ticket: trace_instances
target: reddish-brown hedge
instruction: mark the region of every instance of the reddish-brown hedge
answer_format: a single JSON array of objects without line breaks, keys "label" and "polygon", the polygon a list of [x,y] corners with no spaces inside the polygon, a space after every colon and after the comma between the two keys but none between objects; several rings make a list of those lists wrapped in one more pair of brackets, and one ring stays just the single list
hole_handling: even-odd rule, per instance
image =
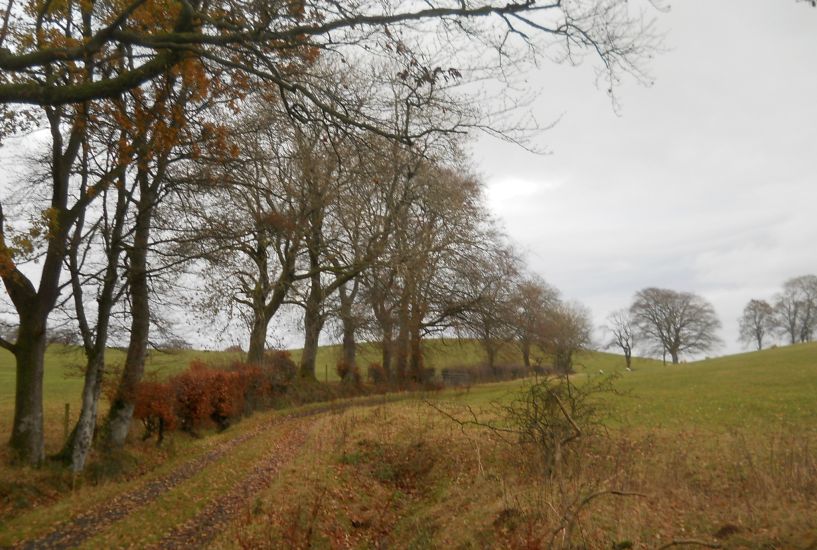
[{"label": "reddish-brown hedge", "polygon": [[149,439],[156,432],[159,445],[162,442],[165,430],[174,430],[177,425],[177,418],[175,412],[175,398],[173,390],[169,384],[156,381],[142,381],[136,389],[134,416],[137,420],[141,420],[145,428],[143,440]]}]

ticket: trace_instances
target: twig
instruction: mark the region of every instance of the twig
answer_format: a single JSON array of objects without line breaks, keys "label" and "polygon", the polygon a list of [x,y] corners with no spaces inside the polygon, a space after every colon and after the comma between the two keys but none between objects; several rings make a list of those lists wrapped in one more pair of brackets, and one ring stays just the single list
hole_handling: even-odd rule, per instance
[{"label": "twig", "polygon": [[424,403],[460,426],[464,430],[465,426],[470,425],[488,429],[495,433],[498,437],[507,443],[510,442],[501,434],[506,433],[520,435],[519,431],[514,429],[504,428],[479,420],[476,414],[470,406],[465,407],[471,416],[471,420],[462,420],[449,413],[428,400],[424,400]]},{"label": "twig", "polygon": [[679,539],[671,541],[671,542],[660,547],[658,550],[662,550],[676,546],[700,546],[708,548],[722,548],[721,544],[717,543],[712,543],[704,541],[693,539]]},{"label": "twig", "polygon": [[567,438],[562,441],[563,445],[579,437],[581,437],[582,431],[568,412],[566,408],[561,400],[558,396],[552,389],[548,388],[548,392],[555,400],[558,406],[566,419],[575,431],[574,435]]},{"label": "twig", "polygon": [[648,498],[646,494],[641,493],[614,489],[596,491],[588,495],[579,501],[578,496],[573,504],[565,513],[559,526],[552,532],[549,544],[549,547],[554,547],[555,539],[560,532],[564,533],[563,539],[569,543],[575,523],[584,507],[597,498],[606,495]]}]

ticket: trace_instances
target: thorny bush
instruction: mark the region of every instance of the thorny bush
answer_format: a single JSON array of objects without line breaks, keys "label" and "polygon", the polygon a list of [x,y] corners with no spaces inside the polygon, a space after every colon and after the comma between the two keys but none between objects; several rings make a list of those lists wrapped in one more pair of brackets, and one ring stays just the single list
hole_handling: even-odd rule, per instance
[{"label": "thorny bush", "polygon": [[511,403],[502,407],[506,423],[517,433],[522,444],[534,446],[541,458],[546,472],[553,473],[572,450],[572,444],[580,439],[595,436],[605,431],[603,423],[609,411],[598,398],[600,394],[616,393],[613,384],[616,376],[602,376],[590,377],[580,384],[575,384],[567,374],[542,378],[524,388]]}]

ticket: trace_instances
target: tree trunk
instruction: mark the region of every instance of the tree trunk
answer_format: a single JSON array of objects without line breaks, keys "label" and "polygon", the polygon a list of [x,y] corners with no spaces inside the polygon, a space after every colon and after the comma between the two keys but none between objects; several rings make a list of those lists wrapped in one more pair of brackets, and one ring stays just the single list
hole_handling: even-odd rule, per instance
[{"label": "tree trunk", "polygon": [[402,384],[406,381],[409,374],[410,347],[411,333],[411,314],[409,290],[407,287],[403,291],[398,308],[398,333],[395,345],[396,373],[397,381]]},{"label": "tree trunk", "polygon": [[15,410],[10,445],[18,460],[36,466],[41,464],[44,459],[43,399],[44,356],[46,345],[45,319],[31,319],[27,316],[21,316],[15,353],[16,369]]},{"label": "tree trunk", "polygon": [[[260,276],[259,289],[253,297],[253,305],[254,313],[247,356],[247,363],[260,365],[264,362],[269,324],[284,302],[294,280],[294,266],[298,248],[293,244],[286,257],[286,261],[281,267],[281,272],[277,280],[272,287],[265,273]],[[266,269],[267,262],[264,255],[263,262],[259,262],[259,268]],[[267,302],[266,297],[270,288],[272,289],[272,294]]]},{"label": "tree trunk", "polygon": [[424,374],[424,365],[422,349],[422,341],[419,329],[412,329],[410,337],[410,370],[412,378],[417,382],[423,382]]},{"label": "tree trunk", "polygon": [[[146,275],[143,270],[142,275],[134,275],[131,288],[132,310],[131,335],[122,376],[113,402],[108,415],[106,439],[106,447],[110,449],[121,448],[125,443],[130,426],[135,406],[135,398],[138,386],[143,377],[147,352],[149,333],[149,320],[150,310]],[[142,279],[134,288],[135,279]]]},{"label": "tree trunk", "polygon": [[387,379],[392,380],[394,379],[393,365],[393,353],[394,349],[393,334],[393,326],[391,322],[385,322],[382,327],[383,332],[382,349],[382,357],[381,355],[382,366],[387,377]]},{"label": "tree trunk", "polygon": [[322,290],[320,280],[320,274],[316,273],[312,278],[310,291],[305,304],[304,325],[304,344],[300,368],[300,377],[310,379],[316,379],[315,368],[320,335],[324,320],[321,310],[322,302]]},{"label": "tree trunk", "polygon": [[[88,323],[84,301],[84,293],[82,288],[80,250],[83,235],[85,214],[79,216],[68,254],[68,262],[78,323],[83,340],[87,360],[80,415],[72,435],[61,454],[65,457],[70,457],[72,469],[75,473],[83,470],[94,439],[98,416],[98,408],[105,368],[105,352],[108,340],[111,312],[115,304],[122,250],[122,234],[128,207],[127,198],[125,194],[125,180],[124,175],[120,179],[117,198],[117,204],[111,232],[107,240],[105,277],[97,299],[98,307],[95,331]],[[83,175],[87,177],[87,155],[83,155]]]},{"label": "tree trunk", "polygon": [[344,322],[342,345],[342,360],[348,365],[352,366],[356,365],[356,346],[354,326]]},{"label": "tree trunk", "polygon": [[382,333],[381,363],[387,379],[393,382],[394,378],[393,366],[394,348],[394,323],[391,310],[386,306],[384,297],[382,293],[374,294],[372,300],[372,310],[375,318],[380,326]]},{"label": "tree trunk", "polygon": [[631,367],[632,355],[632,351],[629,347],[625,347],[624,350],[626,366],[629,370]]},{"label": "tree trunk", "polygon": [[5,269],[0,270],[5,287],[19,317],[18,338],[13,350],[16,363],[15,411],[9,444],[17,460],[36,466],[42,463],[44,457],[43,404],[43,383],[47,320],[60,294],[60,278],[69,228],[74,223],[76,213],[68,210],[68,191],[71,168],[78,154],[85,126],[82,114],[77,114],[67,143],[63,150],[62,122],[62,110],[58,108],[46,108],[52,138],[50,166],[52,185],[51,211],[55,214],[53,232],[50,236],[37,288],[16,266],[6,250],[5,233],[5,218],[0,204],[0,252],[6,252],[0,259],[5,260]]},{"label": "tree trunk", "polygon": [[247,356],[247,362],[251,364],[260,365],[263,363],[269,322],[265,315],[256,313],[251,331],[248,351]]},{"label": "tree trunk", "polygon": [[148,344],[150,324],[150,309],[147,270],[147,259],[150,231],[155,196],[144,186],[140,197],[133,246],[128,252],[130,264],[128,272],[128,281],[131,299],[131,334],[123,372],[106,421],[105,446],[109,449],[121,448],[126,440],[134,411],[137,388],[143,377]]},{"label": "tree trunk", "polygon": [[80,415],[69,444],[70,448],[71,467],[73,472],[79,472],[83,470],[87,457],[92,445],[98,416],[98,404],[101,391],[104,368],[104,351],[98,353],[88,361],[83,389]]},{"label": "tree trunk", "polygon": [[677,350],[670,350],[671,360],[672,360],[672,364],[678,364],[679,362],[679,355]]},{"label": "tree trunk", "polygon": [[493,339],[488,336],[483,336],[483,346],[485,350],[488,366],[492,374],[492,375],[496,377],[498,373],[496,368],[496,364],[497,348]]},{"label": "tree trunk", "polygon": [[351,288],[348,288],[346,283],[340,285],[338,289],[340,306],[339,314],[342,324],[342,361],[346,364],[352,366],[356,365],[356,344],[355,335],[357,328],[357,321],[352,310],[359,286],[359,282],[356,278],[352,283]]},{"label": "tree trunk", "polygon": [[408,343],[408,320],[404,318],[401,312],[401,319],[399,325],[397,338],[394,343],[395,365],[395,374],[397,382],[402,384],[406,380],[406,376],[408,367],[409,348]]},{"label": "tree trunk", "polygon": [[529,370],[531,366],[530,357],[530,348],[531,350],[530,342],[524,339],[521,344],[521,348],[523,359],[523,363],[525,367]]},{"label": "tree trunk", "polygon": [[305,333],[304,344],[300,367],[300,376],[303,378],[316,379],[316,365],[317,353],[319,345],[319,339],[323,323],[323,319],[319,312],[314,313],[307,312],[304,321],[304,329]]}]

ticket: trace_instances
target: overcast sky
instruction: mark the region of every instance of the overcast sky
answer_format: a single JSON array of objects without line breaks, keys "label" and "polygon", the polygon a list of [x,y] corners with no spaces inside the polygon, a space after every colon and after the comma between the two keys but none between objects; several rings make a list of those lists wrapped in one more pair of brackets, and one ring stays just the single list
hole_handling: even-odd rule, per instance
[{"label": "overcast sky", "polygon": [[[647,88],[628,80],[617,90],[621,107],[617,115],[605,91],[595,88],[593,68],[547,65],[528,75],[528,84],[540,92],[532,111],[543,125],[560,118],[558,125],[536,137],[535,144],[551,151],[549,155],[533,155],[515,146],[484,138],[474,144],[473,157],[488,187],[489,204],[528,259],[531,269],[559,288],[565,296],[590,307],[599,325],[611,310],[628,306],[635,291],[650,285],[697,292],[712,302],[724,325],[722,353],[739,351],[736,320],[749,298],[771,298],[785,279],[817,270],[817,9],[796,0],[677,0],[667,14],[656,14],[666,50],[648,65],[655,84]],[[3,150],[5,185],[25,169],[13,161],[25,146],[10,141]],[[291,328],[284,329],[285,345],[300,345]]]},{"label": "overcast sky", "polygon": [[771,298],[785,279],[817,270],[817,9],[793,0],[686,0],[674,2],[670,12],[658,16],[666,51],[648,65],[655,84],[644,88],[629,81],[617,91],[622,108],[617,116],[606,94],[595,87],[591,68],[549,67],[529,76],[530,84],[542,90],[533,112],[542,123],[562,116],[557,126],[536,139],[552,153],[540,157],[485,137],[475,145],[474,156],[488,187],[489,203],[526,255],[532,268],[566,295],[589,306],[600,324],[611,310],[628,306],[635,292],[649,285],[697,292],[712,302],[724,325],[722,353],[738,351],[736,319],[749,298]]}]

